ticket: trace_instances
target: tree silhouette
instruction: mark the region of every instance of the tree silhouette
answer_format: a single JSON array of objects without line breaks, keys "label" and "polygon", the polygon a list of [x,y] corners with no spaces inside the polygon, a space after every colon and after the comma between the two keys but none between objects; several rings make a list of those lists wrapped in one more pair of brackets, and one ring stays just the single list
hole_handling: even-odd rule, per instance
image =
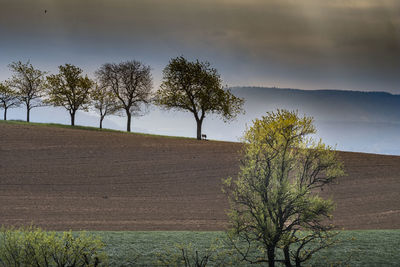
[{"label": "tree silhouette", "polygon": [[163,69],[163,81],[160,89],[156,93],[154,101],[156,105],[160,106],[167,109],[174,109],[188,111],[193,114],[197,125],[197,139],[201,141],[202,129],[202,123],[207,114],[215,113],[221,115],[226,122],[236,117],[238,113],[242,112],[242,108],[244,100],[235,96],[228,90],[223,90],[222,81],[216,69],[210,67],[209,62],[198,62],[200,61],[190,62],[181,56],[170,60],[169,64]]},{"label": "tree silhouette", "polygon": [[142,110],[142,104],[149,104],[152,85],[152,79],[149,66],[147,66],[140,62],[135,60],[118,63],[107,63],[103,65],[96,71],[96,75],[99,81],[101,86],[106,88],[114,94],[119,103],[119,107],[124,110],[127,117],[127,131],[131,132],[131,120],[132,116],[137,116],[141,114]]},{"label": "tree silhouette", "polygon": [[89,92],[93,84],[93,82],[86,76],[82,76],[82,69],[70,64],[66,64],[63,66],[59,66],[59,74],[54,75],[50,75],[47,77],[48,85],[48,99],[45,101],[55,106],[62,106],[69,112],[71,119],[71,125],[75,126],[75,118],[76,112],[80,109],[87,109],[90,100],[89,97]]},{"label": "tree silhouette", "polygon": [[30,113],[31,109],[38,107],[43,105],[42,98],[44,93],[45,87],[45,78],[46,72],[39,70],[34,68],[30,62],[24,63],[20,61],[9,64],[9,67],[14,74],[10,80],[10,86],[17,92],[18,98],[26,107],[27,116],[25,121],[30,122]]}]

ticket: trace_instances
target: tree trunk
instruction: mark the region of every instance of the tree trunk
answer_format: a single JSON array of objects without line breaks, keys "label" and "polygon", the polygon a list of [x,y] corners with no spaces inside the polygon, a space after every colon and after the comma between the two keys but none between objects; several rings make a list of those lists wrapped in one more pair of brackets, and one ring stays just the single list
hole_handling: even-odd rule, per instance
[{"label": "tree trunk", "polygon": [[201,140],[202,139],[201,134],[202,136],[202,120],[197,119],[196,121],[197,123],[197,140]]},{"label": "tree trunk", "polygon": [[267,251],[268,257],[268,266],[271,267],[275,267],[275,247],[269,247]]},{"label": "tree trunk", "polygon": [[4,119],[6,122],[7,118],[7,107],[4,107]]},{"label": "tree trunk", "polygon": [[131,132],[131,113],[128,111],[126,112],[127,116],[127,132]]},{"label": "tree trunk", "polygon": [[75,111],[71,111],[73,112],[70,112],[71,120],[71,126],[75,126]]},{"label": "tree trunk", "polygon": [[30,122],[30,107],[27,107],[27,117],[26,121],[29,122]]},{"label": "tree trunk", "polygon": [[100,116],[100,121],[99,128],[102,129],[102,126],[104,117],[102,116]]},{"label": "tree trunk", "polygon": [[291,260],[290,262],[290,257],[289,246],[285,246],[283,249],[285,259],[285,263],[284,261],[286,267],[292,267]]}]

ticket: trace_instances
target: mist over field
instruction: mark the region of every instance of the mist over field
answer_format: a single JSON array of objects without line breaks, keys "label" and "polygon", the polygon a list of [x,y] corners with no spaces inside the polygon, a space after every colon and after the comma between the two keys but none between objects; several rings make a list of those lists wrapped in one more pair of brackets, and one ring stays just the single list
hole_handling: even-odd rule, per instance
[{"label": "mist over field", "polygon": [[[232,141],[239,141],[247,125],[251,124],[252,120],[261,117],[268,111],[272,111],[278,108],[296,110],[301,114],[314,117],[319,137],[328,144],[337,145],[337,149],[347,151],[400,155],[400,95],[381,92],[370,92],[327,90],[303,90],[272,88],[243,87],[230,88],[234,94],[246,100],[244,108],[246,113],[230,123],[224,124],[221,119],[216,116],[206,117],[203,130],[209,139]],[[195,137],[196,124],[192,114],[188,113],[162,110],[154,106],[150,106],[147,113],[143,116],[134,118],[132,122],[133,131],[147,133],[177,136]],[[49,122],[69,124],[69,115],[63,108],[43,107],[32,110],[31,119],[35,122]],[[79,111],[76,120],[78,125],[98,126],[98,115],[93,112],[85,112]],[[104,127],[114,129],[125,130],[126,117],[110,116],[104,120]],[[22,107],[9,110],[9,119],[25,119],[25,109]]]},{"label": "mist over field", "polygon": [[317,90],[313,91],[307,90],[279,89],[275,88],[234,88],[233,92],[247,100],[246,107],[247,114],[243,118],[248,121],[255,117],[261,117],[264,111],[279,108],[298,110],[299,113],[314,117],[319,137],[320,137],[327,143],[331,145],[336,145],[339,150],[364,152],[390,154],[400,154],[399,136],[400,126],[400,95],[396,95],[383,92],[365,92],[330,90]]}]

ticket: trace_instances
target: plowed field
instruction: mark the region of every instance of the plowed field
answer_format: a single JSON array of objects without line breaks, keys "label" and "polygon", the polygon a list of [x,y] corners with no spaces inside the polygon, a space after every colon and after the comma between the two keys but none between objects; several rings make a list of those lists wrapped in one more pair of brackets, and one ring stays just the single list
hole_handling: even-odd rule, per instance
[{"label": "plowed field", "polygon": [[[237,174],[240,143],[234,143],[175,138],[51,127],[0,123],[0,224],[8,225],[35,224],[47,229],[64,230],[222,230],[226,224],[225,210],[228,206],[225,195],[221,191],[221,179]],[[400,229],[400,157],[358,153],[340,152],[340,156],[344,162],[348,176],[339,179],[338,184],[330,186],[321,193],[325,196],[332,196],[337,205],[333,222],[339,229]]]}]

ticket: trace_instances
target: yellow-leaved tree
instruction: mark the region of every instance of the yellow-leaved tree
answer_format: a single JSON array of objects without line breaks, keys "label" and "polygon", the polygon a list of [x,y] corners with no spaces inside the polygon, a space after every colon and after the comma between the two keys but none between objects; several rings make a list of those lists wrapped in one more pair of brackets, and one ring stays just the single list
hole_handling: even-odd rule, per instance
[{"label": "yellow-leaved tree", "polygon": [[334,205],[332,201],[320,197],[317,193],[318,189],[344,175],[343,166],[334,150],[320,141],[315,140],[309,136],[316,133],[312,117],[300,117],[298,113],[285,110],[278,110],[274,112],[270,112],[260,119],[255,120],[253,125],[245,132],[243,154],[240,171],[236,179],[226,178],[224,190],[228,193],[231,204],[229,213],[230,225],[228,235],[233,245],[243,260],[252,263],[263,263],[273,267],[277,262],[282,263],[286,266],[299,266],[310,258],[316,252],[332,244],[335,233],[331,231],[332,226],[325,223],[326,219],[330,218]]}]

